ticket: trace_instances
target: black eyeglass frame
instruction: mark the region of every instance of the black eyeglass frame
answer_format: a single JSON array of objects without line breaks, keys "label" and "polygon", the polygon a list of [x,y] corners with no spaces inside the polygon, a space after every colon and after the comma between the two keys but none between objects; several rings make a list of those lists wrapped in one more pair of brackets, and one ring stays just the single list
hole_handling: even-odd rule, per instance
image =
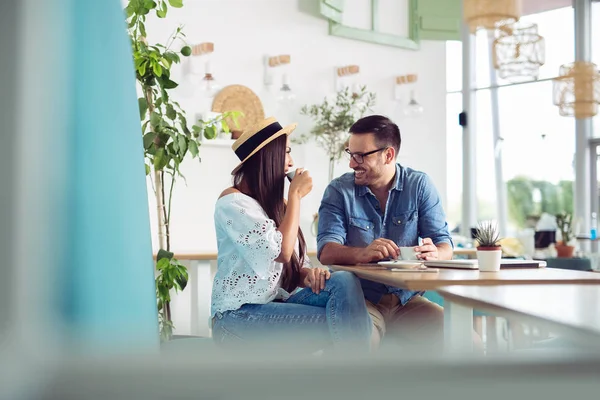
[{"label": "black eyeglass frame", "polygon": [[[345,151],[349,157],[353,159],[357,164],[360,164],[364,163],[364,157],[368,156],[372,154],[386,150],[390,147],[386,146],[375,150],[364,153],[351,153],[349,149],[347,148],[346,147]],[[360,157],[360,161],[355,157]]]}]

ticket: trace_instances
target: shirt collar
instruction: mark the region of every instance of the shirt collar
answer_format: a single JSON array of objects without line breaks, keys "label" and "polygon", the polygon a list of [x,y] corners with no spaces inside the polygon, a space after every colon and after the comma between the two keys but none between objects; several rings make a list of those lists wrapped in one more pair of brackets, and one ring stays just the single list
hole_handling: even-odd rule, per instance
[{"label": "shirt collar", "polygon": [[[396,163],[396,171],[395,175],[393,179],[394,183],[391,189],[393,190],[402,191],[403,189],[403,185],[406,172],[399,163]],[[368,193],[372,193],[368,186],[362,186],[356,185],[356,192],[358,196],[363,196]]]}]

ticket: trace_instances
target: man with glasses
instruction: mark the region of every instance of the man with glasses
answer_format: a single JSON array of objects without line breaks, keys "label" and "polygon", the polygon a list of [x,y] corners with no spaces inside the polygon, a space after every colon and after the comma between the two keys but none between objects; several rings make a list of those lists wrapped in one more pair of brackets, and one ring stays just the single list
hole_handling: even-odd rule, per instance
[{"label": "man with glasses", "polygon": [[[426,174],[396,163],[401,141],[400,131],[397,125],[384,116],[372,115],[358,120],[350,129],[350,137],[346,151],[349,157],[349,165],[355,172],[342,175],[330,183],[324,194],[319,211],[318,242],[318,258],[323,265],[375,263],[382,260],[399,258],[401,246],[414,246],[420,260],[452,259],[453,246],[438,192]],[[377,346],[386,334],[399,344],[438,351],[442,347],[443,331],[443,311],[441,307],[422,297],[422,292],[409,291],[366,280],[361,280],[366,302],[374,324],[372,345]]]}]

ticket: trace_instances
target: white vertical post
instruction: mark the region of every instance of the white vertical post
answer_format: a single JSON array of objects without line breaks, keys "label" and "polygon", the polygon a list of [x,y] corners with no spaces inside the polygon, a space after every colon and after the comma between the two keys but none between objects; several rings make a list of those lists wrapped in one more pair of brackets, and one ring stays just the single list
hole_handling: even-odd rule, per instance
[{"label": "white vertical post", "polygon": [[489,68],[490,86],[491,106],[492,124],[493,146],[495,165],[496,195],[496,201],[497,217],[499,232],[502,237],[506,237],[507,233],[507,206],[506,187],[503,176],[502,149],[502,140],[500,128],[499,111],[499,103],[497,73],[493,64],[493,53],[494,31],[488,32],[489,54]]},{"label": "white vertical post", "polygon": [[[589,145],[590,163],[590,200],[591,212],[596,212],[597,217],[598,217],[600,206],[600,202],[598,196],[598,174],[597,170],[598,164],[598,146],[600,146],[600,143],[593,141]],[[592,253],[598,253],[598,242],[594,240],[591,244],[591,249]]]},{"label": "white vertical post", "polygon": [[475,78],[475,37],[470,32],[468,25],[462,22],[462,56],[463,60],[462,67],[463,76],[462,83],[462,93],[463,111],[466,115],[466,124],[463,125],[463,181],[461,234],[467,238],[471,238],[471,227],[475,226],[477,222],[477,203],[476,180],[476,120],[475,93],[473,89]]},{"label": "white vertical post", "polygon": [[[580,231],[574,233],[588,235],[590,231],[591,208],[590,199],[591,195],[590,190],[590,173],[589,140],[591,136],[592,128],[592,118],[575,119],[576,141],[575,167],[574,204],[574,220]],[[575,56],[576,61],[591,62],[591,0],[574,0]],[[581,241],[581,250],[585,252],[589,251],[589,241]]]},{"label": "white vertical post", "polygon": [[198,298],[199,294],[199,270],[199,262],[196,260],[191,260],[189,264],[188,279],[188,284],[190,292],[190,300],[191,304],[190,309],[190,333],[194,336],[198,336],[200,331],[199,304]]},{"label": "white vertical post", "polygon": [[469,307],[454,303],[445,297],[444,302],[444,353],[472,353],[473,349],[473,309]]}]

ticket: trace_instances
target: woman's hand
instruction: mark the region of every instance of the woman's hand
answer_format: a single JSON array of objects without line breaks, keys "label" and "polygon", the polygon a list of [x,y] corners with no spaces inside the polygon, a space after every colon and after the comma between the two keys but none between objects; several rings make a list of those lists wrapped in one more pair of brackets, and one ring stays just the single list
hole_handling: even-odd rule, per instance
[{"label": "woman's hand", "polygon": [[289,192],[296,194],[301,198],[305,197],[312,189],[313,185],[312,177],[310,175],[308,171],[298,167],[290,185]]},{"label": "woman's hand", "polygon": [[331,275],[329,270],[324,268],[302,268],[301,273],[303,276],[302,282],[304,287],[311,288],[314,293],[319,294],[321,290],[325,289],[325,282],[329,279]]}]

